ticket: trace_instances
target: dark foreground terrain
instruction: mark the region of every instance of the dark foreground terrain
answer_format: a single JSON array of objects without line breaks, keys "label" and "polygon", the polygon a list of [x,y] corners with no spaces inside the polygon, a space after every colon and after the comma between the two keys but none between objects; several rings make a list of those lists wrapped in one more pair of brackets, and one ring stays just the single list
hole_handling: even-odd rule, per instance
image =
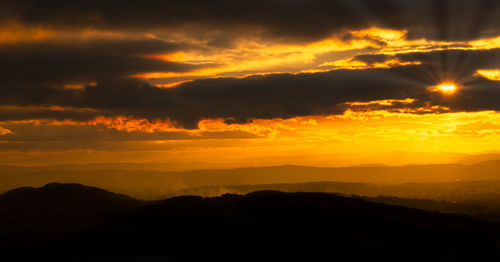
[{"label": "dark foreground terrain", "polygon": [[262,191],[241,195],[224,195],[220,197],[205,198],[190,196],[178,197],[156,202],[144,202],[95,188],[72,184],[50,184],[40,188],[21,188],[0,195],[0,251],[5,261],[83,261],[377,261],[500,261],[500,228],[498,224],[463,215],[441,213],[371,202],[360,198],[353,198],[323,193],[285,193],[274,191]]}]

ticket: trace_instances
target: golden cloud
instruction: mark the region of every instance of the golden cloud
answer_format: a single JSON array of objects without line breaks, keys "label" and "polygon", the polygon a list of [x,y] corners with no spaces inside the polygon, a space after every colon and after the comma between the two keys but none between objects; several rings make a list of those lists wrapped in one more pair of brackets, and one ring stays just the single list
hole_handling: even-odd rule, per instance
[{"label": "golden cloud", "polygon": [[483,69],[485,70],[477,70],[477,74],[483,77],[493,81],[500,81],[500,69],[493,69],[489,70]]}]

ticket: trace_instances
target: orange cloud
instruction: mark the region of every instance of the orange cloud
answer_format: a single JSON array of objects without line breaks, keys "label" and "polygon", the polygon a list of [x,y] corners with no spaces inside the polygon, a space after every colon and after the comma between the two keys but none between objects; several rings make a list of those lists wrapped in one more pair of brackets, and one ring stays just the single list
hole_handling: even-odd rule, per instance
[{"label": "orange cloud", "polygon": [[493,81],[500,81],[500,70],[498,69],[494,69],[490,70],[477,70],[477,74],[483,77]]},{"label": "orange cloud", "polygon": [[373,42],[365,39],[358,39],[347,42],[343,41],[336,37],[332,37],[316,42],[305,44],[285,44],[261,43],[256,40],[241,40],[236,48],[207,50],[202,51],[178,52],[148,56],[148,57],[162,60],[195,64],[217,64],[217,66],[184,73],[170,73],[154,72],[136,75],[134,76],[147,79],[156,78],[193,77],[201,76],[206,77],[213,77],[222,75],[236,77],[249,74],[249,72],[258,73],[265,73],[270,71],[279,72],[297,73],[305,70],[317,68],[316,58],[326,53],[366,48],[373,46]]},{"label": "orange cloud", "polygon": [[478,49],[487,50],[489,49],[500,48],[500,36],[496,36],[496,37],[480,39],[480,40],[471,41],[467,43],[470,48],[473,49],[477,50]]},{"label": "orange cloud", "polygon": [[376,105],[382,105],[391,106],[395,104],[396,103],[407,104],[411,104],[415,102],[416,100],[414,99],[409,98],[402,100],[392,99],[380,100],[365,102],[348,102],[344,103],[350,106],[357,106]]},{"label": "orange cloud", "polygon": [[17,23],[10,23],[8,24],[0,25],[0,44],[12,44],[20,42],[41,40],[42,39],[48,39],[52,37],[57,33],[54,31],[37,27],[33,28],[27,27]]},{"label": "orange cloud", "polygon": [[[394,59],[369,65],[360,61],[353,60],[354,56],[361,54],[385,54],[390,55],[406,53],[426,52],[444,50],[467,50],[492,49],[500,46],[500,37],[467,42],[457,42],[431,41],[424,39],[408,40],[406,37],[407,31],[372,27],[366,29],[348,32],[353,36],[350,40],[343,40],[340,36],[332,36],[319,41],[301,44],[265,43],[257,39],[240,39],[236,47],[224,48],[212,48],[208,47],[202,51],[193,50],[154,55],[148,57],[162,60],[195,64],[215,64],[205,68],[185,73],[159,72],[153,72],[136,75],[134,76],[145,79],[160,78],[182,78],[187,81],[201,77],[217,77],[221,76],[238,77],[251,74],[258,74],[274,72],[288,73],[311,72],[319,72],[326,71],[325,67],[332,69],[388,68],[396,66],[417,65],[421,62],[404,62]],[[351,52],[354,54],[347,56],[341,52]]]},{"label": "orange cloud", "polygon": [[185,80],[183,81],[179,81],[168,83],[163,83],[155,84],[154,86],[158,87],[159,88],[172,88],[184,83],[189,82],[191,81],[189,80]]},{"label": "orange cloud", "polygon": [[[409,114],[405,112],[380,110],[356,111],[348,110],[342,115],[299,117],[288,119],[258,119],[246,124],[227,124],[221,119],[201,120],[197,130],[189,130],[191,136],[205,132],[243,131],[256,134],[257,138],[233,139],[213,138],[155,141],[127,144],[127,150],[134,148],[141,151],[141,159],[148,161],[167,159],[176,159],[180,161],[219,164],[225,168],[230,163],[237,165],[249,165],[248,159],[252,159],[252,165],[283,164],[334,165],[343,158],[342,163],[368,163],[373,162],[391,164],[415,163],[415,159],[406,159],[413,154],[434,155],[429,161],[439,162],[442,152],[471,153],[494,151],[500,142],[500,114],[490,111],[467,113],[445,113]],[[145,120],[122,117],[116,118],[101,117],[86,123],[64,123],[75,124],[97,125],[126,132],[162,132],[168,130],[174,132],[186,132],[173,126],[167,121],[149,122]],[[118,155],[122,156],[119,161],[137,161],[136,155],[116,152],[108,154],[99,151],[85,154],[88,161],[104,161],[115,159]],[[376,103],[387,104],[398,102],[381,100]],[[384,158],[387,154],[391,154],[391,158]],[[436,110],[422,108],[417,110]],[[401,101],[410,103],[409,99]],[[419,159],[420,164],[425,160]],[[158,147],[158,143],[165,146]],[[147,148],[156,148],[151,151]],[[390,152],[403,152],[397,154]]]},{"label": "orange cloud", "polygon": [[182,129],[176,128],[174,124],[168,120],[159,120],[151,122],[146,119],[136,119],[128,117],[123,116],[113,117],[105,117],[101,116],[92,121],[88,122],[89,125],[103,125],[110,129],[115,129],[119,131],[134,132],[146,132],[150,133],[157,132],[171,132],[184,130]]},{"label": "orange cloud", "polygon": [[0,128],[0,135],[3,135],[12,134],[12,131],[8,129],[1,127]]},{"label": "orange cloud", "polygon": [[81,83],[67,84],[62,87],[65,89],[83,89],[88,85],[94,86],[98,84],[96,82],[92,82],[90,83]]},{"label": "orange cloud", "polygon": [[369,64],[365,62],[356,60],[352,58],[336,61],[332,62],[326,62],[318,66],[321,67],[332,67],[336,69],[356,69],[379,68],[389,68],[397,66],[419,65],[422,63],[417,61],[413,62],[414,61],[408,62],[402,62],[397,59],[393,59],[382,62],[372,63],[374,64]]}]

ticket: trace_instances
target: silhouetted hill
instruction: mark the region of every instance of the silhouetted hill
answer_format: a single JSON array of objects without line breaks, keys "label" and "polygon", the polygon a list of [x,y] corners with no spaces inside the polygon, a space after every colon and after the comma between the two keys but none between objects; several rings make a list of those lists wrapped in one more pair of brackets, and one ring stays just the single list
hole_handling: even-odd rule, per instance
[{"label": "silhouetted hill", "polygon": [[[183,196],[132,208],[107,220],[87,220],[87,226],[78,231],[44,236],[40,242],[36,238],[4,237],[0,234],[0,252],[11,255],[16,254],[18,260],[49,258],[54,261],[260,261],[361,261],[382,259],[382,261],[493,261],[499,258],[498,238],[498,224],[488,223],[465,216],[451,215],[369,202],[362,199],[322,193],[285,193],[273,191],[261,191],[244,195],[225,194],[219,197],[205,198],[193,196]],[[34,190],[24,188],[10,193],[15,195],[29,193]]]},{"label": "silhouetted hill", "polygon": [[72,226],[79,224],[87,224],[89,219],[101,218],[110,215],[118,213],[143,204],[143,202],[127,196],[113,193],[101,189],[75,184],[67,184],[51,183],[39,188],[24,187],[12,190],[0,195],[0,230],[4,235],[11,231],[14,234],[19,234],[22,230],[25,234],[36,235],[45,234],[54,228],[51,227]]},{"label": "silhouetted hill", "polygon": [[12,190],[0,195],[0,203],[4,204],[9,201],[23,201],[23,204],[31,204],[35,201],[42,202],[51,202],[54,206],[65,205],[72,203],[83,204],[87,205],[95,204],[95,201],[103,201],[105,202],[100,204],[115,204],[118,202],[122,203],[137,202],[137,200],[131,197],[125,195],[113,193],[102,189],[86,186],[79,184],[71,184],[51,183],[39,188],[27,187],[23,187]]}]

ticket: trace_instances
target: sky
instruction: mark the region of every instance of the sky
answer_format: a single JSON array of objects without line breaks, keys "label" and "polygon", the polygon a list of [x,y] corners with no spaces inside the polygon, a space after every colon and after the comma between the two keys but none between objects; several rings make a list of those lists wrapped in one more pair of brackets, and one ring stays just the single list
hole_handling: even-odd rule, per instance
[{"label": "sky", "polygon": [[231,1],[87,0],[3,0],[0,4],[0,165],[41,165],[109,162],[166,163],[180,169],[291,164],[330,166],[376,163],[395,165],[412,163],[453,162],[460,155],[499,152],[500,145],[500,2],[484,0],[302,0]]}]

